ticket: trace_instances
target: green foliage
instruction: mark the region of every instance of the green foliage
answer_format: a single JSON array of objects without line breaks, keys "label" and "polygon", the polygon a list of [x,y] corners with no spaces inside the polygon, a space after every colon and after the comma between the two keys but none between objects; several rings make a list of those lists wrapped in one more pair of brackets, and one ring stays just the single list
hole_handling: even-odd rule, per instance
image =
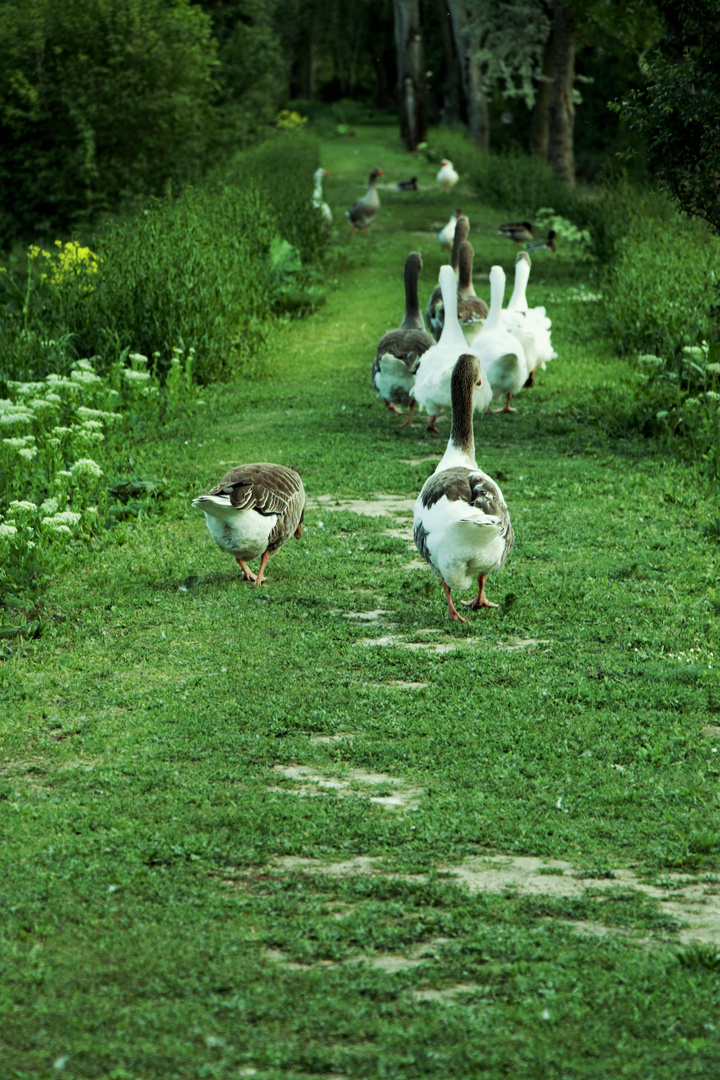
[{"label": "green foliage", "polygon": [[304,264],[318,262],[325,250],[325,231],[321,214],[312,204],[313,176],[320,163],[320,151],[317,137],[303,130],[281,131],[259,146],[236,155],[229,170],[238,185],[256,184],[261,196],[262,204],[275,216],[280,236],[297,249]]},{"label": "green foliage", "polygon": [[675,213],[652,217],[650,210],[658,201],[638,198],[629,217],[615,219],[615,238],[601,241],[612,245],[615,256],[603,278],[602,286],[608,325],[619,354],[654,353],[671,358],[678,356],[684,346],[695,346],[715,335],[715,326],[712,309],[717,300],[718,279],[717,269],[720,244],[701,222],[688,222]]},{"label": "green foliage", "polygon": [[197,174],[204,163],[211,110],[215,56],[208,17],[188,0],[66,0],[60,5],[47,0],[11,0],[0,7],[0,193],[0,241],[22,233],[46,234],[84,220],[135,192],[161,193],[167,181],[182,181]]},{"label": "green foliage", "polygon": [[720,144],[718,120],[720,113],[720,73],[717,62],[720,40],[719,8],[716,0],[696,0],[690,5],[661,3],[658,7],[667,20],[666,33],[661,43],[642,60],[647,83],[643,89],[634,91],[616,106],[642,141],[651,171],[672,194],[684,211],[705,219],[720,232],[720,202],[718,198],[718,176],[720,172]]}]

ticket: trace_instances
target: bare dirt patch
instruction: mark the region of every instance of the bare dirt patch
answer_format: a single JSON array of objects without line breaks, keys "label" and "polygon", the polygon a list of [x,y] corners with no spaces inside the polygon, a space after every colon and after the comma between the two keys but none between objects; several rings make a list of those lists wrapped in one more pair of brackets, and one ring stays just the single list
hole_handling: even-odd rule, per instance
[{"label": "bare dirt patch", "polygon": [[[316,769],[302,765],[275,765],[271,770],[274,776],[287,780],[299,782],[299,786],[272,786],[269,791],[307,797],[318,796],[333,790],[339,797],[351,795],[367,798],[370,802],[393,809],[416,809],[423,790],[409,785],[401,779],[386,774],[369,772],[359,769],[344,770],[341,778],[330,776]],[[373,793],[371,789],[380,787],[389,788],[393,790]]]},{"label": "bare dirt patch", "polygon": [[312,509],[332,511],[342,510],[372,517],[392,516],[397,514],[412,515],[415,499],[377,493],[369,500],[353,499],[331,494],[324,494],[307,500],[307,508]]},{"label": "bare dirt patch", "polygon": [[[476,647],[482,647],[491,651],[515,651],[519,649],[530,648],[540,645],[547,645],[551,643],[549,639],[515,639],[508,642],[490,645],[480,638],[459,638],[453,641],[433,642],[425,642],[409,641],[402,635],[389,634],[373,638],[362,638],[354,644],[366,647],[385,647],[392,646],[404,648],[410,651],[424,651],[439,654]],[[438,630],[430,629],[417,631],[414,636],[424,633],[430,634],[443,632]]]}]

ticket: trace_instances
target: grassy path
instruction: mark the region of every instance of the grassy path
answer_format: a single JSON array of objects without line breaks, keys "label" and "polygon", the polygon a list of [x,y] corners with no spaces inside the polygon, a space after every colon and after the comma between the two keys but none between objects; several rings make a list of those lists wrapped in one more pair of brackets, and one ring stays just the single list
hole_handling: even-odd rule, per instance
[{"label": "grassy path", "polygon": [[[145,522],[55,584],[47,597],[55,628],[5,661],[2,672],[1,855],[0,1077],[215,1078],[376,1077],[668,1078],[719,1075],[718,872],[718,557],[701,532],[708,505],[690,473],[643,442],[604,435],[605,398],[625,378],[578,293],[587,270],[561,258],[535,259],[528,299],[547,305],[560,358],[518,402],[518,413],[476,424],[478,462],[501,481],[518,538],[510,564],[487,588],[500,607],[461,626],[448,624],[441,589],[409,541],[410,504],[446,444],[448,420],[438,436],[399,427],[368,386],[375,343],[402,315],[402,265],[410,248],[424,253],[423,299],[443,259],[433,235],[457,202],[471,218],[478,291],[487,296],[486,269],[498,260],[511,272],[515,249],[493,232],[501,217],[461,191],[450,200],[430,189],[412,197],[382,191],[383,210],[370,238],[348,242],[341,218],[375,163],[394,181],[419,170],[380,130],[326,145],[327,191],[341,238],[337,287],[314,318],[275,329],[266,377],[212,390],[197,422],[145,449],[147,470],[163,470],[176,491],[166,516]],[[234,462],[271,459],[300,467],[311,502],[304,535],[272,559],[266,587],[254,591],[212,541],[188,502]]]}]

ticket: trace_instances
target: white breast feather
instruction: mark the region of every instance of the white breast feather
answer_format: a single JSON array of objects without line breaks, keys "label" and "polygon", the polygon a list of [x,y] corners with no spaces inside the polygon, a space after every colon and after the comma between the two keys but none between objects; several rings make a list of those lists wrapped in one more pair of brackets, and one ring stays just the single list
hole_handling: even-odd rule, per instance
[{"label": "white breast feather", "polygon": [[435,573],[444,580],[451,589],[467,589],[478,575],[491,572],[500,567],[506,544],[502,536],[503,524],[497,516],[485,514],[482,510],[462,500],[450,500],[444,495],[430,509],[422,506],[422,491],[415,505],[414,517],[415,523],[421,522],[426,532],[426,542],[431,558],[431,565]]}]

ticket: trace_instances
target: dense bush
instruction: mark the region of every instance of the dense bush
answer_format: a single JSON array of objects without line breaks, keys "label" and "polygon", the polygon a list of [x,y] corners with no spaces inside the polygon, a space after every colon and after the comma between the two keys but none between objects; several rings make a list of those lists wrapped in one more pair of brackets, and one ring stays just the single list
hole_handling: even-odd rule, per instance
[{"label": "dense bush", "polygon": [[0,6],[0,230],[0,243],[16,235],[47,235],[86,219],[131,193],[161,193],[168,180],[188,180],[204,166],[214,88],[215,52],[208,15],[187,0],[8,0]]},{"label": "dense bush", "polygon": [[321,215],[312,209],[313,175],[320,162],[319,138],[302,130],[282,132],[259,146],[237,154],[232,163],[229,175],[240,185],[255,184],[261,193],[264,206],[276,216],[280,236],[298,249],[304,264],[317,262],[325,250],[325,232]]},{"label": "dense bush", "polygon": [[601,283],[608,326],[617,351],[622,355],[653,352],[669,359],[680,358],[684,346],[699,346],[703,340],[713,341],[716,335],[714,308],[718,301],[720,241],[703,222],[688,220],[677,211],[668,198],[656,192],[644,192],[624,184],[602,194],[596,203],[593,236],[596,249],[604,264]]},{"label": "dense bush", "polygon": [[0,379],[39,379],[51,372],[68,374],[71,360],[92,355],[99,371],[104,373],[124,349],[152,356],[155,369],[162,375],[168,367],[174,345],[195,349],[195,378],[204,383],[250,367],[262,347],[266,322],[272,311],[305,312],[320,303],[319,270],[304,271],[300,255],[317,263],[326,247],[321,215],[312,205],[312,176],[320,158],[316,141],[305,136],[279,135],[268,145],[242,157],[234,169],[235,184],[215,178],[174,198],[150,200],[137,211],[99,229],[90,248],[71,243],[29,248],[27,261],[0,275]]}]

